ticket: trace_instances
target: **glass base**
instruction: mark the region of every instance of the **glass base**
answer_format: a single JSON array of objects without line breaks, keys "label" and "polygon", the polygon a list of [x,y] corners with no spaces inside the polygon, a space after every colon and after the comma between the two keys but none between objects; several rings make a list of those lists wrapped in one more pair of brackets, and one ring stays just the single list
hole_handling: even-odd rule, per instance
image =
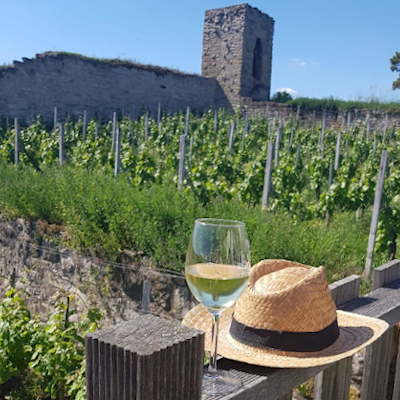
[{"label": "glass base", "polygon": [[227,371],[218,371],[215,373],[205,373],[203,377],[202,390],[203,395],[223,395],[227,394],[232,393],[239,390],[243,385],[241,379],[231,373]]}]

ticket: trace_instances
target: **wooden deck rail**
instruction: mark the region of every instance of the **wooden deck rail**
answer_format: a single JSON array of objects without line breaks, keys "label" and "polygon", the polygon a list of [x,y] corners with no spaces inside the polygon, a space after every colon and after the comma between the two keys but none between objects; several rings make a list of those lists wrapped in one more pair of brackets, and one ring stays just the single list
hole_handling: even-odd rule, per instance
[{"label": "wooden deck rail", "polygon": [[[204,337],[203,333],[182,326],[177,322],[166,321],[150,315],[140,315],[135,320],[107,328],[86,336],[87,366],[87,400],[199,400],[201,396],[201,380],[203,365]],[[400,318],[400,260],[394,260],[374,270],[373,291],[364,297],[358,297],[361,280],[360,276],[354,275],[330,285],[332,296],[339,309],[382,319],[389,323],[390,329],[378,340],[366,349],[361,390],[361,400],[386,400],[387,393],[392,344]],[[281,369],[257,367],[224,359],[219,360],[219,368],[231,371],[241,377],[245,385],[239,392],[225,396],[208,396],[206,400],[291,400],[292,390],[309,379],[315,377],[314,395],[316,400],[347,400],[349,396],[352,357],[327,366],[304,369]],[[400,353],[397,348],[397,361],[393,393],[388,397],[394,400],[400,400]]]}]

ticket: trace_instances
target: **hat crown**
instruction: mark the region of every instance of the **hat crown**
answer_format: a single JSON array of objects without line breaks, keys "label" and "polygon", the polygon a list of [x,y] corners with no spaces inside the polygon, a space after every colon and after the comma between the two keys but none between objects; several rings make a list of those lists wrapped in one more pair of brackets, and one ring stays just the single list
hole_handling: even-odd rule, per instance
[{"label": "hat crown", "polygon": [[332,299],[326,278],[324,267],[314,268],[300,264],[279,260],[265,260],[253,267],[249,279],[249,285],[243,294],[236,303],[234,316],[237,321],[250,327],[276,331],[295,332],[318,332],[330,325],[336,318],[336,307]]}]

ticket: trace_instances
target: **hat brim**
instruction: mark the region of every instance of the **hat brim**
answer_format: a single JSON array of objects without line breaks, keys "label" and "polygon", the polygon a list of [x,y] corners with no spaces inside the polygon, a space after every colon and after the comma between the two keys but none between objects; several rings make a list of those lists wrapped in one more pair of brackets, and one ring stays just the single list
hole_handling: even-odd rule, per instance
[{"label": "hat brim", "polygon": [[[231,337],[229,332],[234,306],[222,313],[219,327],[218,354],[229,359],[259,366],[282,368],[305,368],[329,364],[351,356],[377,339],[388,329],[388,325],[385,321],[342,311],[337,311],[337,318],[340,331],[339,338],[331,345],[319,352],[287,352],[249,346],[241,343]],[[185,317],[182,324],[205,332],[205,349],[210,351],[212,319],[211,315],[207,308],[200,304],[191,310]]]}]

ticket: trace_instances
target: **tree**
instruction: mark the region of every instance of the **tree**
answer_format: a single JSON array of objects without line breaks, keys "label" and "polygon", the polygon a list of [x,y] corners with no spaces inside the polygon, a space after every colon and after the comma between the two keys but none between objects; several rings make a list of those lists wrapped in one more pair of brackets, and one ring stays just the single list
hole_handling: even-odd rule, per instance
[{"label": "tree", "polygon": [[[396,52],[396,54],[390,59],[391,65],[391,70],[394,72],[399,72],[400,74],[400,52]],[[399,78],[394,82],[393,83],[393,90],[398,89],[400,88],[400,75]]]},{"label": "tree", "polygon": [[271,101],[278,103],[286,103],[293,99],[293,98],[288,92],[284,91],[281,91],[277,92],[272,96]]}]

